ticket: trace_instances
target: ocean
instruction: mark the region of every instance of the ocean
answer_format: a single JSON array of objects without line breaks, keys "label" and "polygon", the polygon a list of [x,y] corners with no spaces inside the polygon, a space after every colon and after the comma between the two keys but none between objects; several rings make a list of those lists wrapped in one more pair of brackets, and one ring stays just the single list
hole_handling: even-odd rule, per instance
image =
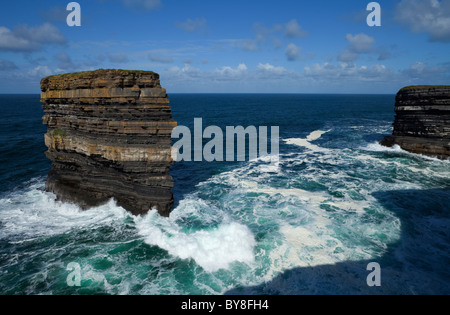
[{"label": "ocean", "polygon": [[[281,95],[259,94],[171,94],[170,98],[174,118],[179,124],[193,128],[194,118],[203,118],[203,126],[280,126],[280,159],[276,163],[264,157],[244,162],[178,162],[173,167],[175,205],[170,218],[162,218],[154,211],[143,217],[134,217],[112,201],[85,212],[72,204],[55,202],[53,194],[44,192],[46,176],[51,166],[45,155],[43,115],[39,95],[0,95],[0,294],[38,294],[49,295],[72,294],[194,295],[311,294],[450,294],[450,162],[405,152],[398,147],[384,148],[377,142],[393,130],[395,95]],[[367,267],[374,262],[380,265],[381,286],[369,286],[367,280],[371,272]],[[71,266],[76,265],[81,278],[78,286],[70,282]]]}]

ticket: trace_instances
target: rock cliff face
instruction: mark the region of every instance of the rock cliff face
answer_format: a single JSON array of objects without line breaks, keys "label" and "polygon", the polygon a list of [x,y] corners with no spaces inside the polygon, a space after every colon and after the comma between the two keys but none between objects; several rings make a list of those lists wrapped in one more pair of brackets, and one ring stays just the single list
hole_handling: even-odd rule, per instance
[{"label": "rock cliff face", "polygon": [[412,86],[401,89],[396,97],[396,103],[395,107],[396,115],[393,135],[387,137],[380,142],[381,144],[389,147],[397,144],[403,149],[410,152],[446,159],[450,157],[450,86]]},{"label": "rock cliff face", "polygon": [[46,155],[52,162],[52,168],[48,175],[45,189],[56,194],[58,200],[73,202],[85,209],[102,204],[113,198],[124,208],[136,215],[143,214],[156,207],[161,215],[168,216],[173,204],[173,196],[171,190],[174,184],[168,170],[172,164],[171,153],[171,131],[176,125],[172,117],[166,90],[161,88],[158,74],[152,72],[116,70],[99,70],[97,71],[76,73],[53,76],[45,78],[41,81],[41,97],[45,114],[43,120],[48,126],[48,131],[45,135],[45,143],[48,148]]}]

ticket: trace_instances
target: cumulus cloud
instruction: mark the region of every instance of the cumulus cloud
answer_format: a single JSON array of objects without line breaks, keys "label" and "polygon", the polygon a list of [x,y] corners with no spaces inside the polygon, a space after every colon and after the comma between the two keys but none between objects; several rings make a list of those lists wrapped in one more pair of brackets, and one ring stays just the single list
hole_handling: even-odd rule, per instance
[{"label": "cumulus cloud", "polygon": [[380,92],[384,93],[397,91],[400,87],[411,84],[442,84],[449,81],[450,65],[428,65],[419,61],[404,69],[394,69],[381,63],[356,65],[356,63],[318,63],[309,65],[302,71],[295,71],[275,64],[261,62],[255,67],[251,67],[243,63],[236,65],[226,65],[210,70],[197,68],[185,63],[182,67],[174,66],[164,70],[162,76],[174,85],[175,90],[181,88],[185,91],[232,91],[261,91],[262,86],[266,92],[281,91],[327,91],[351,93],[358,92]]},{"label": "cumulus cloud", "polygon": [[284,67],[280,66],[275,66],[269,63],[264,64],[260,63],[259,63],[257,67],[257,70],[261,73],[265,74],[281,76],[282,75],[286,75],[288,72]]},{"label": "cumulus cloud", "polygon": [[248,69],[246,65],[244,64],[240,64],[235,68],[233,68],[229,66],[225,66],[215,70],[215,73],[221,76],[234,76],[241,75],[247,71]]},{"label": "cumulus cloud", "polygon": [[397,6],[395,13],[395,20],[404,25],[416,33],[428,33],[431,41],[450,42],[450,0],[444,0],[440,1],[436,0],[402,0]]},{"label": "cumulus cloud", "polygon": [[176,66],[169,68],[166,73],[168,77],[172,77],[176,80],[179,81],[196,79],[199,83],[204,82],[202,83],[208,82],[208,83],[216,81],[240,80],[244,78],[248,73],[248,69],[246,65],[242,63],[236,67],[228,66],[223,66],[214,70],[210,71],[203,71],[190,65],[191,64],[185,64],[182,69]]},{"label": "cumulus cloud", "polygon": [[260,23],[254,23],[253,28],[255,35],[255,39],[247,39],[243,40],[241,46],[244,51],[256,51],[261,50],[262,45],[271,45],[275,48],[280,48],[284,44],[280,38],[298,38],[307,36],[309,34],[305,31],[304,31],[296,19],[292,19],[292,20],[285,24],[276,24],[269,28]]},{"label": "cumulus cloud", "polygon": [[28,40],[17,36],[9,29],[5,27],[0,27],[0,50],[7,51],[29,51],[37,49],[39,45]]},{"label": "cumulus cloud", "polygon": [[441,74],[445,74],[446,73],[448,74],[449,69],[445,67],[435,66],[429,66],[422,62],[418,61],[418,62],[413,63],[409,68],[402,71],[402,73],[411,79],[432,79]]},{"label": "cumulus cloud", "polygon": [[361,34],[354,35],[348,34],[346,35],[346,39],[350,44],[349,49],[354,52],[357,53],[366,53],[371,51],[376,41],[375,39],[363,33],[359,33]]},{"label": "cumulus cloud", "polygon": [[27,25],[21,25],[11,30],[5,27],[0,27],[0,51],[30,51],[39,50],[43,44],[62,44],[66,42],[66,38],[64,36],[56,27],[49,23],[44,23],[42,26],[30,27]]},{"label": "cumulus cloud", "polygon": [[189,17],[186,21],[177,23],[176,26],[181,29],[188,32],[193,32],[201,30],[205,28],[207,24],[207,20],[205,18],[201,18],[191,19]]},{"label": "cumulus cloud", "polygon": [[308,33],[302,29],[303,28],[299,25],[297,20],[295,19],[294,19],[290,21],[285,25],[285,32],[284,36],[288,38],[305,37],[309,34]]},{"label": "cumulus cloud", "polygon": [[280,66],[275,66],[269,63],[259,63],[256,69],[249,69],[246,64],[242,63],[236,66],[223,66],[210,71],[206,71],[193,67],[187,63],[181,68],[176,66],[172,67],[165,72],[165,77],[170,77],[172,81],[192,82],[194,78],[199,85],[210,85],[214,82],[257,82],[275,79],[299,77],[299,75]]},{"label": "cumulus cloud", "polygon": [[295,61],[300,59],[300,54],[301,48],[292,43],[290,43],[287,47],[285,51],[285,55],[286,55],[288,60],[291,61]]},{"label": "cumulus cloud", "polygon": [[350,81],[366,81],[383,82],[389,80],[393,80],[396,75],[394,70],[378,64],[370,66],[362,66],[358,67],[353,64],[342,63],[338,65],[335,65],[328,63],[322,64],[315,64],[309,67],[305,67],[305,76],[320,81],[325,81],[337,83],[343,80]]},{"label": "cumulus cloud", "polygon": [[346,39],[349,44],[349,46],[338,55],[338,60],[342,62],[352,62],[358,59],[360,54],[375,52],[373,45],[377,42],[374,38],[362,33],[354,35],[350,34],[346,34]]},{"label": "cumulus cloud", "polygon": [[189,80],[193,78],[199,78],[205,75],[206,74],[199,69],[194,67],[189,64],[185,64],[183,68],[180,68],[176,66],[174,66],[170,68],[166,71],[167,76],[176,79],[176,81],[185,80]]},{"label": "cumulus cloud", "polygon": [[38,66],[37,66],[28,72],[28,75],[31,76],[41,78],[49,76],[54,74],[54,73],[48,66],[44,66],[40,65]]}]

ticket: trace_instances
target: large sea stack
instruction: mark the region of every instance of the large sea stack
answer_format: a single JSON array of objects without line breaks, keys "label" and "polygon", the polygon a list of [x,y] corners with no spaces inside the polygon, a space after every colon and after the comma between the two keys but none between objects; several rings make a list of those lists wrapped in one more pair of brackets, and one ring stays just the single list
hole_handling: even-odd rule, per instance
[{"label": "large sea stack", "polygon": [[168,171],[173,162],[171,156],[171,133],[176,124],[173,119],[165,89],[161,88],[159,75],[148,71],[99,70],[95,71],[58,75],[45,78],[41,81],[42,99],[45,115],[43,119],[49,130],[45,135],[45,143],[48,148],[46,155],[52,162],[52,168],[48,175],[46,186],[46,190],[55,194],[59,200],[76,203],[84,209],[103,204],[112,198],[121,206],[136,215],[144,214],[155,207],[161,215],[168,216],[173,204],[173,196],[171,190],[174,183]]},{"label": "large sea stack", "polygon": [[411,152],[444,159],[450,158],[450,86],[409,86],[400,90],[396,97],[394,130],[392,135],[387,137],[380,142],[383,145],[391,147],[398,144],[402,149]]}]

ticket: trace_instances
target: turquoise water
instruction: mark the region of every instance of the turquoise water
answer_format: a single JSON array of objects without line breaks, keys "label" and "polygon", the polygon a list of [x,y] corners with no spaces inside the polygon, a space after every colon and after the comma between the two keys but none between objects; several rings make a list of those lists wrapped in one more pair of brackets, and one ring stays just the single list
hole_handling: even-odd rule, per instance
[{"label": "turquoise water", "polygon": [[[173,166],[175,207],[170,218],[160,218],[154,210],[144,217],[133,217],[112,201],[90,211],[81,211],[76,205],[54,202],[54,195],[42,191],[50,165],[44,154],[42,114],[38,96],[0,95],[0,162],[0,294],[371,294],[450,294],[450,162],[408,153],[398,148],[387,149],[377,144],[378,140],[392,131],[394,96],[302,95],[194,95],[170,94],[174,120],[193,129],[194,117],[203,118],[203,125],[232,126],[280,126],[280,159],[277,163],[266,158],[243,162],[180,162]],[[382,287],[370,288],[366,283],[368,262],[377,262],[381,265]],[[81,287],[69,287],[67,281],[69,263],[80,265]]]}]

